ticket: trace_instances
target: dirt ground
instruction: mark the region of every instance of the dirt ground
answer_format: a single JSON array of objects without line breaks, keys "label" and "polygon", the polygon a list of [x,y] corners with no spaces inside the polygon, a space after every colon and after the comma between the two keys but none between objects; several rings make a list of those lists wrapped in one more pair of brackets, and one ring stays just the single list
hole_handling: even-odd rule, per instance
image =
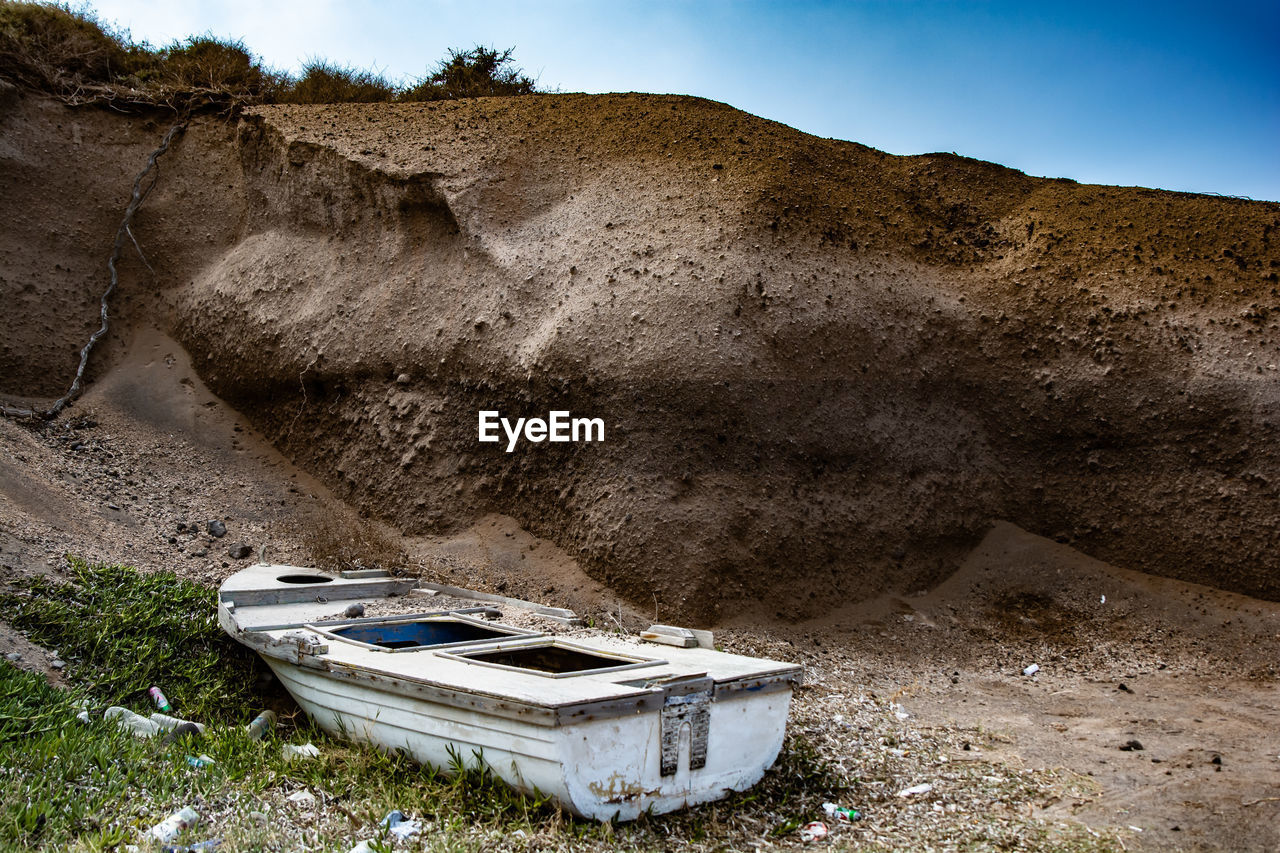
[{"label": "dirt ground", "polygon": [[[1120,569],[999,522],[950,579],[926,593],[846,603],[837,588],[813,605],[813,618],[797,622],[730,620],[716,627],[720,643],[800,660],[806,667],[805,697],[831,715],[855,716],[860,694],[892,698],[910,716],[903,725],[941,732],[982,731],[990,745],[983,754],[1015,768],[1059,769],[1078,781],[1061,798],[1038,804],[1037,817],[1081,821],[1097,829],[1119,829],[1128,848],[1151,850],[1273,850],[1280,846],[1280,672],[1280,605]],[[266,545],[272,560],[304,562],[342,542],[368,553],[382,547],[425,578],[574,608],[599,623],[641,627],[663,614],[623,604],[553,544],[530,534],[509,518],[492,515],[449,537],[403,537],[364,520],[269,446],[241,416],[203,387],[180,346],[157,330],[146,329],[130,344],[128,356],[94,385],[67,418],[36,428],[0,419],[0,565],[5,586],[21,586],[26,575],[60,571],[63,553],[169,570],[213,585],[249,562]],[[23,654],[16,664],[57,676],[49,651],[33,647],[9,627],[0,625],[0,651]],[[230,543],[249,543],[255,555],[239,561],[227,554]],[[210,519],[223,519],[228,533],[219,539],[205,532]]]}]

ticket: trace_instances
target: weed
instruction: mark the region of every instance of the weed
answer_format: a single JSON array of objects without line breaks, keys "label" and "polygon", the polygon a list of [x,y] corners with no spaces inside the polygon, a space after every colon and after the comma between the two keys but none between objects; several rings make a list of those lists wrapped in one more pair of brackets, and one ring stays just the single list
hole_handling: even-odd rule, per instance
[{"label": "weed", "polygon": [[360,518],[353,513],[309,515],[297,533],[312,566],[332,570],[375,568],[391,569],[404,566],[408,559],[407,555],[390,536],[385,533],[373,522]]},{"label": "weed", "polygon": [[283,102],[305,104],[390,102],[397,95],[397,88],[376,72],[336,65],[320,59],[311,59],[304,65],[301,77],[291,83],[278,99]]},{"label": "weed", "polygon": [[440,62],[432,72],[402,92],[397,99],[404,101],[450,100],[487,96],[512,96],[534,94],[537,90],[535,81],[527,76],[514,63],[512,47],[501,51],[477,45],[469,50],[450,49],[448,57]]}]

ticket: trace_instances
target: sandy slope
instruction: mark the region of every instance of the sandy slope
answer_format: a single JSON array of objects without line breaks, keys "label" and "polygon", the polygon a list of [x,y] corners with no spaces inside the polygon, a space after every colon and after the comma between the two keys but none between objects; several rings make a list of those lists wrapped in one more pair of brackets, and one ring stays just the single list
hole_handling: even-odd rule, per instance
[{"label": "sandy slope", "polygon": [[[1279,480],[1275,204],[1048,181],[951,155],[896,158],[850,143],[816,139],[711,102],[675,97],[624,95],[494,99],[455,104],[261,109],[234,129],[201,122],[180,143],[136,230],[155,271],[133,264],[119,310],[170,327],[216,392],[237,404],[277,447],[359,507],[412,534],[448,534],[494,511],[511,517],[575,557],[591,575],[639,605],[706,621],[754,607],[761,617],[797,618],[826,589],[850,598],[922,589],[948,575],[996,517],[1133,568],[1274,597],[1277,565],[1270,539]],[[119,193],[122,151],[143,157],[161,125],[66,109],[25,96],[3,118],[12,154],[0,172],[13,206],[30,205],[49,234],[81,203],[109,222],[108,190]],[[65,307],[82,316],[98,246],[58,247],[76,265],[66,277],[42,262],[52,250],[15,231],[0,277],[19,297],[5,389],[53,394],[80,326],[61,322]],[[607,422],[604,444],[525,446],[510,454],[475,440],[479,409],[529,417],[557,407]],[[86,170],[64,168],[71,152]]]}]

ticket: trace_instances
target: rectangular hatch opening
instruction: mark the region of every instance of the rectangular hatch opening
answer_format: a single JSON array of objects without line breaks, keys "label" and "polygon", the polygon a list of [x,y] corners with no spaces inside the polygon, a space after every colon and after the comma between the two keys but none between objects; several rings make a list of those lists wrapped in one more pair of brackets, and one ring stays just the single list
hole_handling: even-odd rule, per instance
[{"label": "rectangular hatch opening", "polygon": [[518,670],[544,676],[561,677],[613,671],[653,665],[664,661],[634,657],[575,646],[556,641],[545,641],[528,644],[502,646],[454,652],[450,655],[473,663]]},{"label": "rectangular hatch opening", "polygon": [[514,631],[454,618],[438,618],[403,622],[387,622],[361,623],[331,629],[330,633],[340,638],[389,650],[399,650],[447,646],[500,639],[509,639],[522,633]]}]

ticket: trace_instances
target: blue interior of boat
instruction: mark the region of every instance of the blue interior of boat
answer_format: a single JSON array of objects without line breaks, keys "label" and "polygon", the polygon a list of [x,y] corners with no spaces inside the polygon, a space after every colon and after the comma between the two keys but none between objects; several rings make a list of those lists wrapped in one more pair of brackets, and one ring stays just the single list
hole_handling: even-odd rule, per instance
[{"label": "blue interior of boat", "polygon": [[464,621],[446,620],[424,620],[414,622],[358,624],[332,629],[331,633],[346,639],[390,649],[419,648],[512,637],[512,633]]}]

